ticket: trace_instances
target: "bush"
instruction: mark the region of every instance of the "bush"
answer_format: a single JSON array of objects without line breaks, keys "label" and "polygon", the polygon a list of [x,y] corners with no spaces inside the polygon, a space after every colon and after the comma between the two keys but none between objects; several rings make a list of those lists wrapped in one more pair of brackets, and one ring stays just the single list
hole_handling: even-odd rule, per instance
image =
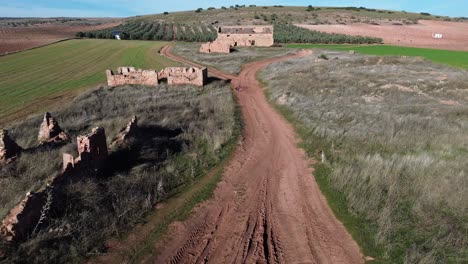
[{"label": "bush", "polygon": [[195,10],[196,13],[200,13],[203,9],[204,8],[199,8]]},{"label": "bush", "polygon": [[162,14],[167,15],[169,14],[169,12],[165,12]]},{"label": "bush", "polygon": [[310,12],[315,10],[315,8],[313,6],[309,5],[306,10],[306,11]]},{"label": "bush", "polygon": [[80,31],[81,32],[77,32],[75,35],[76,37],[81,38],[85,37],[85,33],[84,33]]}]

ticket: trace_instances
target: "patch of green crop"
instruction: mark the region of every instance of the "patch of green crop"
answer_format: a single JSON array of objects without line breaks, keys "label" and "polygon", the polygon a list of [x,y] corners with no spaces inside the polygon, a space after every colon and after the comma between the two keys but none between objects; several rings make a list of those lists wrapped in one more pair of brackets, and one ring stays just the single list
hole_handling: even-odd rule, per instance
[{"label": "patch of green crop", "polygon": [[292,48],[319,48],[344,51],[353,50],[359,53],[371,55],[386,56],[416,56],[425,58],[436,63],[445,64],[450,66],[464,69],[468,69],[468,52],[462,51],[455,51],[434,49],[418,48],[397,46],[385,45],[337,45],[315,44],[288,44],[287,47]]}]

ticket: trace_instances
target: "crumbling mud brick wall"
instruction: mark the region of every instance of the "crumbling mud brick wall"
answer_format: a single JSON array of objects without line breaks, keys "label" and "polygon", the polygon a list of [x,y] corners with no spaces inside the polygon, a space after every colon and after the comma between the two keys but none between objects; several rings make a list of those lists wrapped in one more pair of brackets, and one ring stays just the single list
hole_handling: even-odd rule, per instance
[{"label": "crumbling mud brick wall", "polygon": [[230,53],[230,48],[237,46],[251,46],[268,47],[274,44],[273,30],[273,26],[222,26],[218,28],[218,34],[217,38],[214,42],[210,42],[203,44],[200,49],[200,52],[205,53]]},{"label": "crumbling mud brick wall", "polygon": [[21,153],[22,149],[20,146],[18,146],[16,142],[12,139],[10,137],[7,130],[1,129],[0,130],[0,164],[7,163],[13,160],[14,159]]},{"label": "crumbling mud brick wall", "polygon": [[2,221],[2,225],[0,228],[0,233],[3,238],[7,241],[20,241],[26,239],[34,230],[38,224],[41,216],[42,209],[46,203],[47,197],[47,192],[40,192],[36,193],[32,192],[27,194],[25,198],[15,207],[10,211],[6,218]]},{"label": "crumbling mud brick wall", "polygon": [[206,84],[208,72],[206,68],[202,68],[202,69],[194,67],[188,67],[190,68],[182,67],[168,67],[163,70],[159,74],[161,78],[167,78],[168,85],[184,85],[184,84],[188,85],[203,86]]},{"label": "crumbling mud brick wall", "polygon": [[79,158],[75,158],[69,154],[63,154],[64,167],[64,171],[55,176],[52,180],[48,182],[47,187],[38,192],[29,192],[26,196],[20,203],[11,210],[0,226],[0,238],[9,241],[24,241],[37,227],[39,228],[42,224],[41,216],[53,207],[55,211],[63,210],[61,203],[60,195],[63,191],[63,185],[81,171],[89,169],[98,169],[108,156],[108,153],[104,128],[98,127],[93,129],[91,133],[77,137]]},{"label": "crumbling mud brick wall", "polygon": [[108,155],[108,151],[106,141],[105,129],[101,127],[97,127],[92,130],[92,132],[85,135],[78,136],[77,139],[78,151],[79,155],[78,160],[87,162],[88,161],[95,161],[97,162],[105,160]]},{"label": "crumbling mud brick wall", "polygon": [[129,140],[129,139],[133,137],[137,137],[137,135],[139,131],[138,124],[138,120],[136,116],[133,116],[131,120],[124,129],[121,130],[117,136],[113,141],[111,144],[111,148],[120,146],[126,144]]},{"label": "crumbling mud brick wall", "polygon": [[69,139],[68,135],[61,129],[57,121],[53,118],[49,112],[46,112],[44,116],[43,121],[40,127],[38,138],[38,140],[40,144],[49,143],[56,143],[66,141]]},{"label": "crumbling mud brick wall", "polygon": [[205,53],[230,53],[231,46],[229,43],[220,41],[219,40],[215,40],[215,41],[202,44],[200,50],[200,52]]},{"label": "crumbling mud brick wall", "polygon": [[232,46],[251,46],[268,47],[274,45],[273,30],[273,26],[225,26],[219,27],[217,41],[228,43]]},{"label": "crumbling mud brick wall", "polygon": [[136,69],[132,67],[119,67],[117,73],[115,73],[111,70],[107,70],[106,73],[108,86],[112,87],[124,85],[137,85],[154,86],[158,85],[159,81],[158,74],[155,70],[146,70]]},{"label": "crumbling mud brick wall", "polygon": [[140,69],[136,70],[132,67],[119,67],[118,74],[114,74],[111,70],[107,70],[106,74],[108,82],[108,86],[112,87],[133,84],[138,84],[148,86],[157,86],[162,79],[167,79],[168,85],[181,85],[185,84],[189,85],[204,86],[207,81],[207,69],[202,67],[202,69],[194,67],[187,68],[185,67],[169,67],[157,72],[153,70],[142,70]]}]

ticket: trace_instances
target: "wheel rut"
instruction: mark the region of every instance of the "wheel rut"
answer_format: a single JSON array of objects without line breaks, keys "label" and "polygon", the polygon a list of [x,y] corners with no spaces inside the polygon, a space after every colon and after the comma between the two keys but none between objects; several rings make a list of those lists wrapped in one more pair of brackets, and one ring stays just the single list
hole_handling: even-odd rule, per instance
[{"label": "wheel rut", "polygon": [[[188,220],[171,225],[169,239],[160,242],[154,247],[158,255],[147,258],[144,262],[151,263],[336,263],[364,263],[364,258],[358,246],[329,208],[314,179],[310,161],[302,150],[297,147],[296,136],[293,129],[268,103],[258,82],[255,77],[258,72],[272,62],[307,55],[311,52],[301,51],[296,54],[250,63],[244,66],[238,77],[215,69],[209,69],[210,74],[221,79],[231,80],[233,88],[242,87],[237,94],[244,120],[244,131],[243,138],[225,170],[221,181],[214,192],[213,198],[196,207]],[[201,66],[171,53],[172,46],[168,45],[161,50],[161,54],[175,60],[195,66]]]}]

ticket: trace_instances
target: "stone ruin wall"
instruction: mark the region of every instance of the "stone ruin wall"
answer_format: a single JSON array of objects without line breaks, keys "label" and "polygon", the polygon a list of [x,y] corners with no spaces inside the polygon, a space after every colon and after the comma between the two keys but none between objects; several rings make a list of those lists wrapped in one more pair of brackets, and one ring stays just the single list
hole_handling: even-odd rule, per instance
[{"label": "stone ruin wall", "polygon": [[115,73],[111,70],[107,70],[106,73],[108,86],[113,87],[124,85],[139,85],[154,86],[158,85],[159,81],[158,74],[155,70],[146,70],[136,69],[132,67],[119,67],[117,73]]},{"label": "stone ruin wall", "polygon": [[169,67],[157,72],[153,70],[146,70],[136,69],[132,67],[120,67],[116,74],[111,70],[107,70],[106,73],[108,86],[113,87],[125,85],[134,85],[157,86],[162,79],[167,79],[169,85],[179,85],[183,84],[201,86],[205,86],[207,79],[207,68],[202,69],[194,67],[187,68],[183,67]]},{"label": "stone ruin wall", "polygon": [[200,52],[205,53],[230,53],[231,47],[230,43],[224,42],[219,40],[215,40],[215,41],[202,44],[200,50]]},{"label": "stone ruin wall", "polygon": [[0,164],[2,164],[7,163],[12,161],[21,153],[23,149],[12,139],[10,137],[7,130],[1,129],[0,132]]},{"label": "stone ruin wall", "polygon": [[[230,48],[237,46],[248,46],[269,47],[274,44],[273,26],[226,26],[218,28],[218,34],[217,38],[214,42],[210,42],[203,44],[200,49],[200,52],[205,53],[230,53]],[[225,48],[229,44],[229,49]]]},{"label": "stone ruin wall", "polygon": [[[41,218],[44,208],[51,205],[48,202],[48,196],[57,196],[61,191],[63,185],[75,175],[79,172],[90,168],[94,169],[98,169],[106,159],[108,154],[105,131],[101,126],[93,129],[91,133],[77,137],[78,158],[74,158],[72,154],[63,153],[63,172],[52,179],[42,191],[27,193],[25,198],[16,206],[12,209],[2,222],[0,229],[0,238],[6,241],[23,241],[38,227],[43,224]],[[123,144],[131,137],[136,136],[138,131],[137,118],[134,116],[128,124],[118,135],[112,144],[116,146]],[[39,135],[39,139],[45,139],[40,136],[45,134],[45,127],[42,123]],[[46,113],[44,120],[51,122],[51,117],[49,113]],[[54,198],[55,203],[60,203],[59,198]],[[56,210],[60,210],[60,206],[55,206]],[[65,133],[60,129],[60,133]],[[57,123],[54,127],[58,127]]]},{"label": "stone ruin wall", "polygon": [[183,67],[168,67],[161,72],[160,75],[167,79],[168,85],[190,85],[201,86],[201,87],[205,85],[207,80],[207,69],[205,68],[202,69],[194,67],[185,68]]}]

